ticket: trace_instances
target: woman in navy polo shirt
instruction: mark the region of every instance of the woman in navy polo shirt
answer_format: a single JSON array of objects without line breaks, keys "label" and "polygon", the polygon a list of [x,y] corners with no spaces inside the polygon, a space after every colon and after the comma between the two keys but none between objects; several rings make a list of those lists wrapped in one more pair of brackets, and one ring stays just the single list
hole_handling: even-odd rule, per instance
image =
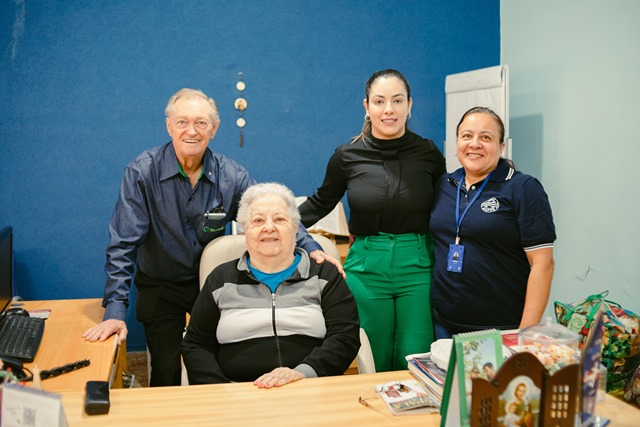
[{"label": "woman in navy polo shirt", "polygon": [[450,174],[442,175],[436,187],[436,200],[431,214],[430,229],[435,241],[435,261],[432,289],[432,307],[437,339],[446,338],[458,333],[492,328],[505,329],[523,328],[539,322],[547,304],[554,270],[553,245],[556,237],[550,204],[542,185],[534,177],[515,171],[512,162],[501,158],[504,148],[504,126],[499,116],[488,108],[474,107],[464,114],[457,128],[457,157],[463,167]]}]

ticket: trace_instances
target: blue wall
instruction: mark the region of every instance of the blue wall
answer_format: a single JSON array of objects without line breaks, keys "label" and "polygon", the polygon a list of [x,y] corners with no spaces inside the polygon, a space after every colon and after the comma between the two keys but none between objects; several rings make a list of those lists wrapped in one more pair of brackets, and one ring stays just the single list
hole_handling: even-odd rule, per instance
[{"label": "blue wall", "polygon": [[[373,71],[388,67],[400,69],[411,82],[414,104],[410,126],[421,135],[433,138],[442,149],[444,134],[444,83],[445,75],[500,64],[500,2],[367,0],[361,1],[156,1],[112,0],[105,2],[64,0],[35,2],[0,0],[0,164],[0,225],[14,226],[18,294],[27,299],[50,299],[102,297],[107,224],[115,203],[124,166],[143,150],[168,141],[163,112],[168,97],[182,86],[200,88],[219,102],[222,125],[211,147],[244,164],[256,179],[282,181],[300,195],[310,195],[323,180],[325,164],[335,147],[360,131],[364,114],[362,104],[364,83]],[[234,101],[238,94],[235,87],[239,72],[244,73],[247,103],[244,148],[240,148]],[[145,339],[129,308],[129,349],[142,349]]]}]

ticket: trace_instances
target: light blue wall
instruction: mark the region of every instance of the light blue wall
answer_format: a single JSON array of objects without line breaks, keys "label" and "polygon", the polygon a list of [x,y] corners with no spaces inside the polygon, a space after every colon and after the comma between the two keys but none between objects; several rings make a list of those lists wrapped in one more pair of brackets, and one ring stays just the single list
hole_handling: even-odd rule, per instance
[{"label": "light blue wall", "polygon": [[[18,292],[27,299],[102,297],[104,252],[107,241],[107,224],[113,209],[124,166],[143,150],[168,141],[162,112],[169,96],[182,86],[198,87],[218,100],[223,124],[211,146],[245,165],[258,180],[280,180],[300,195],[310,195],[321,182],[326,162],[335,147],[360,131],[364,114],[362,103],[364,82],[375,70],[392,67],[403,71],[411,83],[414,102],[410,127],[442,146],[444,135],[444,78],[449,74],[497,65],[500,61],[499,1],[347,0],[268,1],[138,0],[89,1],[85,0],[0,0],[0,225],[14,226]],[[243,71],[247,98],[245,148],[240,148],[233,102],[237,95],[235,85],[239,71]],[[129,308],[130,349],[141,347],[144,340]]]},{"label": "light blue wall", "polygon": [[516,166],[539,177],[550,197],[558,234],[555,250],[556,267],[551,300],[574,301],[604,290],[610,290],[609,298],[640,314],[640,223],[637,218],[640,207],[634,184],[635,175],[638,170],[638,131],[640,120],[640,85],[638,76],[640,68],[640,3],[634,0],[602,1],[539,0],[534,2],[506,1],[501,2],[501,61],[510,67],[511,132]]}]

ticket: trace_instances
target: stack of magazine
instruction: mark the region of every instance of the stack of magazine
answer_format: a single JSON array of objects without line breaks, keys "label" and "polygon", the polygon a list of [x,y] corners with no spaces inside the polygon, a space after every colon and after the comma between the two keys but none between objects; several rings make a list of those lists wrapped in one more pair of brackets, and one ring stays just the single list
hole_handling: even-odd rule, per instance
[{"label": "stack of magazine", "polygon": [[440,368],[431,358],[431,352],[425,353],[407,355],[406,358],[408,364],[408,368],[411,372],[437,400],[440,404],[442,400],[444,385],[446,377],[446,371]]},{"label": "stack of magazine", "polygon": [[403,415],[429,413],[435,413],[439,412],[440,402],[432,393],[427,390],[416,380],[405,380],[403,381],[394,381],[384,384],[380,384],[376,386],[376,390],[393,415]]}]

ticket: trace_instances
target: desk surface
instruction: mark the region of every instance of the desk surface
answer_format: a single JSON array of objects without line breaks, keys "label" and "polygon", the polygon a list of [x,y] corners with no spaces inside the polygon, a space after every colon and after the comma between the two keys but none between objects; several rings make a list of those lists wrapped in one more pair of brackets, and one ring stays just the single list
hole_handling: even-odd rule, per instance
[{"label": "desk surface", "polygon": [[84,331],[102,321],[104,310],[101,306],[101,299],[90,299],[32,301],[24,302],[24,306],[27,310],[50,309],[51,313],[46,321],[42,342],[33,362],[24,365],[33,372],[35,365],[41,370],[46,370],[84,359],[90,359],[90,366],[41,381],[41,388],[49,391],[72,390],[83,390],[87,380],[96,380],[109,381],[114,365],[114,360],[118,350],[116,337],[114,336],[103,342],[90,343],[81,338]]},{"label": "desk surface", "polygon": [[382,382],[407,378],[411,375],[407,371],[366,375],[352,375],[307,379],[274,389],[259,389],[250,383],[238,383],[179,387],[145,388],[111,390],[110,396],[111,406],[109,414],[100,416],[89,416],[83,413],[83,394],[79,392],[64,392],[62,398],[68,425],[125,426],[132,425],[174,425],[277,426],[363,426],[372,427],[392,424],[427,427],[439,425],[439,415],[432,414],[393,417],[379,398],[370,402],[376,410],[361,405],[358,401],[361,392]]},{"label": "desk surface", "polygon": [[[63,392],[62,399],[69,426],[194,425],[253,426],[259,425],[284,427],[289,426],[365,426],[369,427],[395,425],[402,426],[439,426],[440,420],[439,414],[392,416],[379,398],[370,401],[372,407],[365,407],[358,402],[359,394],[381,383],[412,378],[407,370],[366,375],[352,375],[307,379],[290,384],[280,388],[267,390],[257,388],[250,383],[242,383],[178,387],[122,389],[110,390],[111,409],[108,415],[87,416],[83,411],[83,393],[78,391]],[[607,400],[598,406],[598,414],[615,420],[614,426],[636,426],[640,411],[608,395]]]}]

